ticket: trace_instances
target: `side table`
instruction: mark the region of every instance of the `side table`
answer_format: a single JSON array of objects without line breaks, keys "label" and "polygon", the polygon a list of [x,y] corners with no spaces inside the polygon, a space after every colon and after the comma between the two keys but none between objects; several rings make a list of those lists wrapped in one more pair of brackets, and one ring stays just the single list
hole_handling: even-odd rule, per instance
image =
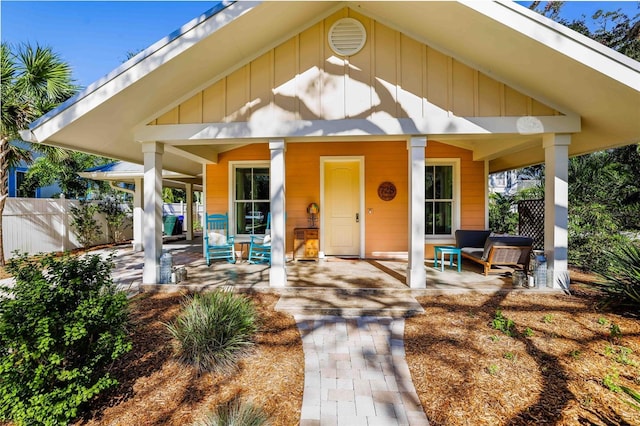
[{"label": "side table", "polygon": [[240,252],[238,260],[238,262],[242,262],[243,258],[243,252],[246,251],[246,260],[250,259],[249,258],[249,251],[251,242],[246,240],[241,240],[236,243],[240,245]]},{"label": "side table", "polygon": [[457,254],[457,268],[458,272],[461,272],[461,249],[457,247],[449,246],[434,246],[434,267],[438,268],[438,257],[441,256],[440,265],[442,273],[444,270],[444,263],[445,255],[449,255],[450,268],[453,268],[453,256]]}]

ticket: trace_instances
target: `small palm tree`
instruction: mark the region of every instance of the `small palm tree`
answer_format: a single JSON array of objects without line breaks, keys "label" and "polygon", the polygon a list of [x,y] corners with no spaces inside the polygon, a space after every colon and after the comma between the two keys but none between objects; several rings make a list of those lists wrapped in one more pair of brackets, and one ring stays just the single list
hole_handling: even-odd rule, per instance
[{"label": "small palm tree", "polygon": [[[0,217],[1,219],[8,193],[8,170],[22,161],[29,163],[32,159],[30,151],[11,143],[12,140],[20,139],[19,131],[28,128],[29,123],[55,107],[76,93],[79,88],[72,80],[70,66],[48,47],[34,46],[27,44],[18,46],[14,52],[7,43],[2,43],[0,52],[1,68],[1,111],[0,134]],[[53,160],[59,160],[67,155],[65,151],[42,145],[33,145],[33,149],[42,152]],[[0,220],[0,265],[5,266],[2,227],[2,221]]]},{"label": "small palm tree", "polygon": [[640,307],[640,246],[630,244],[620,248],[618,251],[610,251],[606,252],[606,256],[611,264],[610,270],[601,274],[604,279],[598,286],[607,294],[603,303],[604,305],[612,304],[627,307],[632,307],[637,311]]}]

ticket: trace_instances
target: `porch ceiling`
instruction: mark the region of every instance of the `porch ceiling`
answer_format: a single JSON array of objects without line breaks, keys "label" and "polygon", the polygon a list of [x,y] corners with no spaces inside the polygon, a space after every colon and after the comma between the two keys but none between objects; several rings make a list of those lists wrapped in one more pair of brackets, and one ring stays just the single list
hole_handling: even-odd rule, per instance
[{"label": "porch ceiling", "polygon": [[[601,46],[516,4],[508,2],[267,2],[238,2],[203,15],[152,46],[31,126],[31,140],[141,164],[143,160],[142,151],[134,139],[137,132],[152,119],[324,17],[345,6],[350,7],[437,49],[528,95],[570,115],[577,114],[581,122],[581,131],[573,135],[569,153],[573,155],[636,142],[640,139],[640,64]],[[540,136],[515,133],[502,135],[443,135],[437,140],[474,150],[474,158],[490,160],[491,172],[544,161]],[[217,161],[217,153],[250,142],[267,141],[263,136],[258,139],[197,140],[172,140],[174,146],[166,149],[164,161],[174,171],[195,176],[200,175],[203,164]],[[290,135],[307,141],[312,135]],[[198,146],[209,144],[206,151]]]}]

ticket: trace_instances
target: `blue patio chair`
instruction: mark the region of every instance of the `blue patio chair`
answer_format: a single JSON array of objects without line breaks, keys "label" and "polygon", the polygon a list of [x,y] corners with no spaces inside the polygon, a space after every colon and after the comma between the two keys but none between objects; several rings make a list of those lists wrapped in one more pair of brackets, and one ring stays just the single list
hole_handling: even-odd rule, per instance
[{"label": "blue patio chair", "polygon": [[258,264],[270,264],[271,260],[271,244],[270,223],[271,215],[269,211],[267,215],[267,219],[265,231],[265,236],[260,236],[252,235],[251,237],[248,260],[249,263]]},{"label": "blue patio chair", "polygon": [[228,215],[226,214],[206,214],[206,225],[204,234],[205,254],[208,267],[213,260],[225,260],[231,263],[235,263],[235,257],[234,236],[229,236]]}]

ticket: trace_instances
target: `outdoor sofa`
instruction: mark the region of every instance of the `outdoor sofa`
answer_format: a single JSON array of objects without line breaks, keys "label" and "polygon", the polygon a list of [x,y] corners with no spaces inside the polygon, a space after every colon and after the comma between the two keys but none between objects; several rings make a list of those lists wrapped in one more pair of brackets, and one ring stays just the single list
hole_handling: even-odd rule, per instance
[{"label": "outdoor sofa", "polygon": [[[529,261],[533,243],[533,239],[529,237],[509,235],[494,235],[490,230],[456,230],[455,234],[456,240],[456,246],[461,249],[462,257],[483,265],[485,276],[491,273],[499,273],[512,272],[514,268],[521,268],[526,271],[529,265]],[[493,268],[506,266],[508,268]]]}]

